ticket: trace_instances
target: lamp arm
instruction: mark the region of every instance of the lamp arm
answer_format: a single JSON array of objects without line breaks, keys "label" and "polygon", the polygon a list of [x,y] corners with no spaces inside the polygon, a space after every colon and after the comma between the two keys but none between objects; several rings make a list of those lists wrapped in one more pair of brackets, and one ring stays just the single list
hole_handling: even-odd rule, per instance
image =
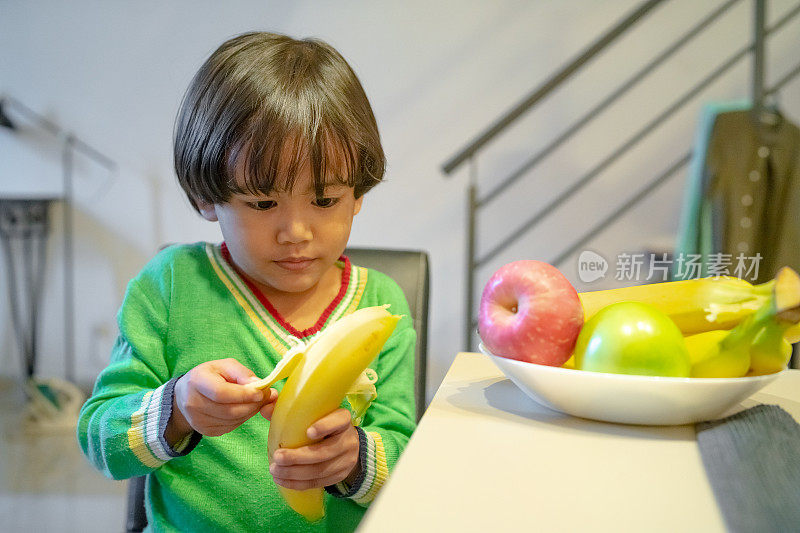
[{"label": "lamp arm", "polygon": [[63,137],[69,146],[85,155],[110,171],[115,171],[117,167],[116,163],[111,159],[84,141],[73,134],[66,131],[55,123],[32,109],[15,98],[4,94],[0,100],[3,104],[7,104],[21,115],[27,120],[56,137]]}]

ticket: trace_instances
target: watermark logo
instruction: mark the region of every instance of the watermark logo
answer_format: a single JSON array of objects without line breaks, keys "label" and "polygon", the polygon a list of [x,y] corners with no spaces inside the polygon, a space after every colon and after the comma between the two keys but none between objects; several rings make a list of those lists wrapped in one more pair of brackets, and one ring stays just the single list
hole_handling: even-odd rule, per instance
[{"label": "watermark logo", "polygon": [[580,280],[585,283],[590,283],[598,280],[604,277],[609,267],[608,261],[602,256],[590,250],[585,250],[580,255],[578,259],[578,275]]},{"label": "watermark logo", "polygon": [[[681,253],[674,257],[669,254],[619,253],[614,266],[614,279],[618,281],[647,282],[662,282],[671,279],[694,279],[702,277],[713,277],[730,276],[751,281],[757,281],[760,263],[763,258],[759,253],[751,256],[714,253],[705,255]],[[608,261],[596,252],[585,250],[578,257],[578,276],[583,283],[590,283],[605,277],[609,267]]]}]

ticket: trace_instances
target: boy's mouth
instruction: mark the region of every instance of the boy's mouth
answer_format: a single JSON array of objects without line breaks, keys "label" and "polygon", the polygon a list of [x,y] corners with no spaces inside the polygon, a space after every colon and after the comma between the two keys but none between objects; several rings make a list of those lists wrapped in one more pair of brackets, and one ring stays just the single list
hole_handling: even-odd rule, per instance
[{"label": "boy's mouth", "polygon": [[274,261],[278,266],[284,269],[292,271],[298,271],[303,270],[310,266],[314,260],[313,258],[305,257],[287,257]]}]

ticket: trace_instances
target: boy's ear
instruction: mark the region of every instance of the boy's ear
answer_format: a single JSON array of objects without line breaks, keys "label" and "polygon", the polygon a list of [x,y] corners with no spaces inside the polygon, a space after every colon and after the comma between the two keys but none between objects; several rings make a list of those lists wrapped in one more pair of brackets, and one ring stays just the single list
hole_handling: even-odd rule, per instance
[{"label": "boy's ear", "polygon": [[355,200],[354,206],[354,210],[353,214],[354,216],[358,214],[360,212],[364,196],[363,195],[361,196]]},{"label": "boy's ear", "polygon": [[209,221],[219,221],[215,210],[215,205],[198,200],[194,203],[196,203],[197,208],[203,218]]}]

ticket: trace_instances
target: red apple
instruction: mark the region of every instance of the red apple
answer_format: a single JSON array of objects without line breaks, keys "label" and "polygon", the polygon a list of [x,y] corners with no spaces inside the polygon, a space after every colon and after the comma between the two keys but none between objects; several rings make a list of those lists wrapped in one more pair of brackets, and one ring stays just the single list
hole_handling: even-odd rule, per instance
[{"label": "red apple", "polygon": [[584,313],[577,291],[558,269],[544,262],[533,260],[520,260],[505,265],[495,272],[484,288],[479,309],[478,331],[484,346],[495,355],[528,362],[553,366],[562,366],[570,357],[583,324]]}]

